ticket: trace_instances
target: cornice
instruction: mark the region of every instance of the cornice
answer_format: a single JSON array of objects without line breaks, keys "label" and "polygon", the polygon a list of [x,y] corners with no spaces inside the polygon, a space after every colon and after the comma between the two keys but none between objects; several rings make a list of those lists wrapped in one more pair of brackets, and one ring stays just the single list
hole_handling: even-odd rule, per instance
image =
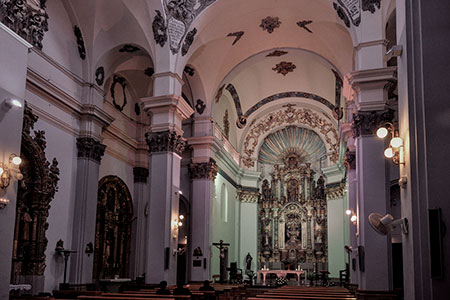
[{"label": "cornice", "polygon": [[361,48],[373,46],[380,45],[387,46],[389,42],[389,41],[385,39],[380,39],[382,40],[378,40],[372,41],[362,42],[355,46],[355,50],[360,50]]},{"label": "cornice", "polygon": [[110,125],[114,120],[112,116],[102,109],[101,110],[98,106],[91,104],[83,104],[81,108],[80,115],[83,116],[87,116],[92,117],[101,124],[102,124],[102,127],[106,127]]},{"label": "cornice", "polygon": [[170,72],[166,72],[156,73],[152,75],[152,78],[155,79],[159,77],[166,77],[168,76],[177,79],[181,85],[184,85],[184,81],[182,79],[179,75],[180,74],[175,73],[168,71]]},{"label": "cornice", "polygon": [[148,97],[141,98],[143,105],[144,111],[160,110],[175,109],[183,120],[188,118],[195,112],[189,105],[181,96],[177,95],[162,95],[164,96]]},{"label": "cornice", "polygon": [[31,49],[34,47],[30,43],[21,37],[13,31],[8,27],[1,22],[0,23],[0,28],[2,29],[10,35],[20,43],[22,44],[29,49]]},{"label": "cornice", "polygon": [[374,69],[360,70],[351,72],[348,76],[349,83],[354,87],[359,86],[363,84],[369,84],[377,82],[386,82],[396,80],[397,76],[397,67],[393,66],[393,67],[380,68]]}]

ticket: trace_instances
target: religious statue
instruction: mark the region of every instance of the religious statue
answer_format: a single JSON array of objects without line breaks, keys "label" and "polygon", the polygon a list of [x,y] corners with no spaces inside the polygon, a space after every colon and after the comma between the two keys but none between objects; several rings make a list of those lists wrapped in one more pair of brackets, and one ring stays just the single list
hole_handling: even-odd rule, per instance
[{"label": "religious statue", "polygon": [[292,179],[288,182],[287,193],[289,202],[294,202],[298,201],[298,183],[296,180]]},{"label": "religious statue", "polygon": [[325,181],[323,177],[324,176],[320,176],[317,181],[317,185],[315,191],[315,198],[317,199],[324,200],[325,198]]},{"label": "religious statue", "polygon": [[271,187],[270,189],[269,183],[267,179],[264,179],[262,186],[262,200],[265,201],[269,201],[271,197],[270,198],[271,191]]},{"label": "religious statue", "polygon": [[246,270],[250,270],[251,269],[252,257],[248,251],[248,253],[246,257]]},{"label": "religious statue", "polygon": [[29,213],[28,212],[28,208],[26,207],[24,207],[24,211],[22,216],[23,226],[23,240],[25,241],[29,240],[30,234],[29,227],[30,229],[30,224],[33,221]]}]

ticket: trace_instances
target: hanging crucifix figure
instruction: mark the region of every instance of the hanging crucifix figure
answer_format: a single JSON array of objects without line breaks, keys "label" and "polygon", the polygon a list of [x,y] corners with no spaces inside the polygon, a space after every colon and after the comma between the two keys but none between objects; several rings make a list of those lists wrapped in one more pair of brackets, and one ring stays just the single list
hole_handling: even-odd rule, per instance
[{"label": "hanging crucifix figure", "polygon": [[228,246],[230,246],[230,244],[228,243],[224,243],[221,239],[219,243],[213,243],[213,246],[217,247],[219,249],[220,253],[219,258],[220,256],[220,283],[225,283],[227,279],[226,272],[228,257]]}]

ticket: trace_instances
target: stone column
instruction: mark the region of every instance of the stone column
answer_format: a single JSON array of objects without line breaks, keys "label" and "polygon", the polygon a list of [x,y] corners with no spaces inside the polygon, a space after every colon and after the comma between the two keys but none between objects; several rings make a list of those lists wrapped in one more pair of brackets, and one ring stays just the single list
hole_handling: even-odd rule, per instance
[{"label": "stone column", "polygon": [[133,248],[131,261],[134,261],[134,266],[132,269],[131,277],[141,276],[145,271],[145,266],[146,258],[145,254],[146,246],[145,239],[146,241],[147,216],[148,212],[146,210],[148,207],[148,190],[147,181],[149,174],[148,168],[142,167],[133,167],[134,183],[134,216],[136,219],[133,223]]},{"label": "stone column", "polygon": [[[348,209],[356,214],[357,210],[357,188],[356,165],[356,155],[355,151],[346,150],[345,159],[345,164],[347,171],[348,189],[347,193],[349,202]],[[349,223],[349,232],[350,244],[352,251],[350,257],[350,280],[351,284],[355,285],[359,285],[359,272],[357,252],[357,226],[350,221]],[[348,216],[349,220],[350,220],[351,216],[352,215]],[[353,260],[355,263],[353,266]]]},{"label": "stone column", "polygon": [[162,280],[166,280],[170,284],[176,284],[178,230],[174,223],[178,219],[179,207],[179,201],[181,157],[187,141],[182,137],[183,131],[181,127],[182,121],[192,115],[193,111],[181,96],[167,95],[165,96],[143,98],[144,110],[151,114],[151,131],[146,134],[146,140],[149,147],[150,159],[150,200],[146,239],[146,259],[145,270],[147,283],[158,283]]},{"label": "stone column", "polygon": [[[258,266],[258,241],[258,218],[258,201],[260,197],[259,189],[255,188],[242,187],[238,192],[238,196],[240,204],[240,223],[241,225],[239,229],[240,243],[240,257],[244,259],[249,252],[252,257],[251,270],[256,274],[257,269],[263,266]],[[245,272],[246,265],[244,261],[240,261],[241,265],[244,272]]]},{"label": "stone column", "polygon": [[100,163],[105,151],[106,146],[102,144],[97,140],[91,137],[79,137],[77,141],[78,156],[76,182],[76,193],[72,234],[72,243],[71,248],[77,252],[73,254],[70,259],[71,266],[70,271],[70,282],[78,284],[93,282],[93,271],[94,253],[85,253],[85,250],[89,244],[94,250],[95,244],[96,215],[99,174]]},{"label": "stone column", "polygon": [[357,199],[358,233],[358,246],[361,251],[358,251],[358,256],[364,261],[359,266],[359,289],[362,291],[388,291],[392,290],[391,254],[391,244],[390,237],[380,235],[371,227],[368,221],[369,214],[375,212],[384,215],[390,211],[387,187],[389,180],[389,176],[386,164],[391,163],[384,158],[385,141],[377,138],[375,134],[378,127],[384,124],[388,121],[392,121],[393,115],[393,111],[360,111],[354,115],[353,127],[356,140],[356,171],[358,184]]},{"label": "stone column", "polygon": [[[210,209],[212,196],[214,192],[214,181],[218,171],[216,163],[211,157],[208,162],[199,162],[189,164],[189,172],[192,182],[191,197],[191,235],[190,248],[191,252],[199,246],[202,251],[204,257],[194,257],[192,252],[189,256],[190,260],[191,278],[192,281],[200,281],[210,279],[210,248],[211,244],[210,235],[210,217],[211,213]],[[200,260],[201,264],[194,264],[194,260]]]}]

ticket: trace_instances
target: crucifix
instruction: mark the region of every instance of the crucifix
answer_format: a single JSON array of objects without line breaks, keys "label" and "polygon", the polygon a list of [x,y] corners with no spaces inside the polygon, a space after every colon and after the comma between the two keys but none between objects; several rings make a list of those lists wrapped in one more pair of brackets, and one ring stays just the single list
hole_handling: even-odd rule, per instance
[{"label": "crucifix", "polygon": [[226,280],[226,271],[228,256],[228,246],[230,246],[230,244],[228,243],[224,243],[221,239],[219,243],[213,243],[213,246],[217,247],[219,249],[220,253],[219,258],[220,256],[220,283],[224,283]]}]

